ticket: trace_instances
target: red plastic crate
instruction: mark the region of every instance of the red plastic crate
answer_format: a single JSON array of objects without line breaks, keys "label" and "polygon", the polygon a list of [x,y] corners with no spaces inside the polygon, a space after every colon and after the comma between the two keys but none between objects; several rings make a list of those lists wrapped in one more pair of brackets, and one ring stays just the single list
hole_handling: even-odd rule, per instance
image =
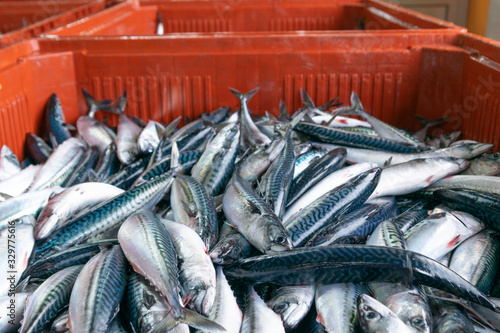
[{"label": "red plastic crate", "polygon": [[223,105],[238,106],[238,100],[227,90],[230,86],[244,91],[260,86],[261,90],[250,102],[250,109],[261,114],[267,110],[277,115],[279,99],[283,99],[291,111],[301,107],[299,90],[304,87],[319,105],[336,96],[348,103],[351,91],[357,91],[367,111],[387,122],[403,128],[418,130],[415,114],[433,118],[448,116],[451,122],[444,127],[445,131],[462,130],[465,138],[489,142],[500,145],[500,117],[499,112],[500,90],[500,43],[468,34],[450,31],[440,34],[424,34],[411,30],[404,34],[389,31],[367,34],[357,32],[321,33],[250,33],[245,37],[231,34],[222,36],[210,34],[191,35],[177,34],[159,37],[130,38],[110,37],[66,37],[31,40],[0,50],[0,143],[11,145],[16,154],[22,154],[25,131],[39,132],[45,103],[52,92],[60,96],[67,120],[72,123],[87,110],[80,90],[83,86],[97,98],[117,98],[125,88],[129,97],[126,113],[143,118],[168,122],[180,115],[195,116]]},{"label": "red plastic crate", "polygon": [[113,3],[113,1],[107,0],[47,0],[39,1],[0,1],[0,33],[0,47],[28,38],[36,36],[42,33],[76,20],[80,19],[104,9]]},{"label": "red plastic crate", "polygon": [[50,35],[68,36],[85,35],[103,36],[108,35],[155,35],[157,24],[157,11],[163,16],[164,33],[192,32],[190,33],[223,32],[295,31],[330,30],[359,30],[361,20],[367,30],[410,29],[453,29],[465,31],[465,29],[448,22],[443,21],[378,0],[341,0],[337,1],[327,0],[284,0],[274,2],[263,0],[202,1],[198,0],[164,1],[145,0],[138,2],[129,2],[52,31]]}]

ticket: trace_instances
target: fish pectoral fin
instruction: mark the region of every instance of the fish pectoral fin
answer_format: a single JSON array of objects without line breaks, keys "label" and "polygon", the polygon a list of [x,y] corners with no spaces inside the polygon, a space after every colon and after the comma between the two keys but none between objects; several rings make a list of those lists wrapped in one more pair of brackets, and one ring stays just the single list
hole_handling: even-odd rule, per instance
[{"label": "fish pectoral fin", "polygon": [[249,209],[250,207],[250,212],[253,214],[257,214],[262,215],[262,212],[260,208],[252,201],[247,201],[248,203]]},{"label": "fish pectoral fin", "polygon": [[188,325],[191,327],[211,332],[212,333],[223,332],[227,332],[225,328],[213,321],[195,312],[188,309],[184,308],[185,317],[179,320],[179,321]]},{"label": "fish pectoral fin", "polygon": [[191,209],[189,205],[183,200],[181,200],[182,205],[184,209],[190,218],[196,218],[197,216],[197,212]]}]

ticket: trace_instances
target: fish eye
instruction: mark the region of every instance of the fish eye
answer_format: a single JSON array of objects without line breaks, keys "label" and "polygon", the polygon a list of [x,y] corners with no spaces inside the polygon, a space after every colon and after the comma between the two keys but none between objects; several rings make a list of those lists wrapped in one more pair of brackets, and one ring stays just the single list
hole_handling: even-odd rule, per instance
[{"label": "fish eye", "polygon": [[274,311],[278,313],[284,312],[288,307],[288,304],[286,303],[280,303],[274,307]]},{"label": "fish eye", "polygon": [[500,157],[500,153],[494,153],[492,154],[493,158],[499,158]]},{"label": "fish eye", "polygon": [[286,241],[286,237],[282,235],[278,235],[275,239],[275,241],[279,244],[284,244]]},{"label": "fish eye", "polygon": [[371,311],[368,311],[366,315],[366,318],[369,320],[373,320],[379,317],[379,314],[375,312]]},{"label": "fish eye", "polygon": [[424,319],[420,316],[419,316],[412,318],[411,321],[410,320],[412,326],[419,328],[423,328],[425,323]]}]

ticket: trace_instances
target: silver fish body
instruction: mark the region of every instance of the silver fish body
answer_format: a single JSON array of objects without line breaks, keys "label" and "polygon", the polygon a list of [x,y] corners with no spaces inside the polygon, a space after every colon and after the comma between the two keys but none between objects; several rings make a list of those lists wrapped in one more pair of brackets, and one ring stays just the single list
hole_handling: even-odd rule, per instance
[{"label": "silver fish body", "polygon": [[77,125],[78,132],[83,139],[87,142],[89,146],[97,146],[101,153],[112,143],[116,140],[116,135],[108,128],[103,124],[97,120],[91,117],[87,116],[82,116],[78,118],[76,125]]},{"label": "silver fish body", "polygon": [[172,240],[180,263],[179,276],[181,296],[186,300],[186,304],[192,307],[198,312],[205,315],[209,313],[214,303],[216,291],[216,274],[215,269],[210,258],[206,252],[206,246],[196,232],[187,226],[172,221],[162,220]]},{"label": "silver fish body", "polygon": [[357,306],[358,308],[359,319],[363,332],[368,333],[411,333],[412,331],[390,310],[381,303],[366,294],[359,295]]},{"label": "silver fish body", "polygon": [[469,162],[463,159],[443,158],[430,158],[426,159],[418,159],[384,168],[381,174],[379,183],[377,187],[374,191],[371,197],[402,195],[418,191],[447,176],[455,174],[468,167]]},{"label": "silver fish body", "polygon": [[[243,315],[236,301],[236,299],[230,286],[224,274],[221,265],[216,268],[217,280],[216,292],[214,305],[208,315],[208,318],[225,328],[228,333],[239,333],[241,328]],[[196,332],[198,333],[204,332],[208,333],[210,332],[201,330]]]},{"label": "silver fish body", "polygon": [[83,210],[90,208],[102,202],[110,199],[124,192],[123,190],[111,185],[104,183],[90,182],[75,185],[52,197],[47,204],[38,217],[35,232],[36,239],[41,239],[46,237],[54,231],[61,228],[77,214]]},{"label": "silver fish body", "polygon": [[437,260],[453,250],[461,243],[468,238],[482,230],[484,227],[481,222],[469,215],[467,219],[465,215],[458,213],[450,213],[446,212],[432,215],[415,226],[405,234],[405,238],[408,250],[414,251]]},{"label": "silver fish body", "polygon": [[139,148],[137,143],[140,133],[141,135],[142,128],[137,125],[132,121],[125,115],[122,112],[119,116],[118,132],[115,140],[117,148],[117,153],[118,157],[122,164],[127,165],[133,162],[136,158],[139,152]]},{"label": "silver fish body", "polygon": [[33,332],[39,332],[44,330],[64,307],[66,307],[69,302],[73,286],[83,266],[79,265],[70,267],[62,270],[56,273],[43,282],[33,293],[29,298],[24,313],[24,318],[20,332],[24,333]]},{"label": "silver fish body", "polygon": [[29,191],[39,190],[44,188],[62,185],[66,179],[68,179],[79,164],[85,153],[87,146],[83,140],[75,138],[70,138],[57,147],[43,166],[37,173],[32,183],[29,188]]},{"label": "silver fish body", "polygon": [[0,298],[0,307],[3,311],[0,314],[0,331],[6,333],[17,333],[20,329],[24,311],[26,306],[26,302],[27,298],[31,295],[31,292],[15,292],[10,295],[8,294]]},{"label": "silver fish body", "polygon": [[282,321],[279,315],[269,308],[266,304],[252,288],[251,289],[248,294],[247,303],[242,323],[241,333],[252,333],[256,332],[267,333],[284,333],[285,331]]},{"label": "silver fish body", "polygon": [[361,284],[349,283],[337,283],[339,284],[317,285],[315,296],[315,302],[317,313],[317,320],[325,327],[328,332],[343,333],[354,333],[359,325],[358,321],[357,300],[362,293],[366,293],[366,289]]},{"label": "silver fish body", "polygon": [[0,181],[5,180],[15,175],[21,171],[21,167],[17,158],[8,146],[3,145],[0,151]]},{"label": "silver fish body", "polygon": [[137,145],[140,152],[145,153],[152,153],[158,146],[160,141],[160,137],[161,137],[165,128],[159,123],[155,121],[150,120],[146,126],[141,132],[137,140]]},{"label": "silver fish body", "polygon": [[173,181],[170,198],[172,210],[176,221],[185,225],[191,228],[200,236],[209,251],[214,246],[218,238],[218,224],[214,201],[211,195],[207,193],[206,188],[198,181],[193,177],[181,175],[177,175]]},{"label": "silver fish body", "polygon": [[27,190],[33,181],[36,175],[42,166],[43,165],[31,165],[18,173],[12,176],[7,179],[0,182],[0,193],[6,194],[12,196],[16,196],[21,194]]},{"label": "silver fish body", "polygon": [[34,223],[34,218],[28,215],[17,219],[13,219],[6,223],[6,227],[0,230],[0,259],[0,267],[5,268],[0,271],[0,277],[3,281],[0,285],[0,298],[12,292],[15,288],[28,264],[28,262],[34,246],[34,237],[33,233]]},{"label": "silver fish body", "polygon": [[279,288],[273,292],[272,297],[267,303],[268,306],[281,316],[284,327],[288,329],[296,327],[309,311],[311,308],[313,300],[314,302],[315,289],[314,285],[304,285],[302,286],[284,286]]},{"label": "silver fish body", "polygon": [[107,332],[109,326],[117,312],[125,290],[127,265],[125,257],[120,247],[116,245],[110,248],[104,249],[90,260],[83,268],[79,274],[73,286],[69,303],[69,327],[72,332]]},{"label": "silver fish body", "polygon": [[463,189],[479,191],[494,194],[500,194],[500,178],[492,176],[456,175],[455,176],[447,177],[436,182],[430,186],[425,190],[428,192],[432,192],[437,190],[446,189]]},{"label": "silver fish body", "polygon": [[238,173],[235,173],[232,181],[227,188],[223,198],[223,209],[229,223],[243,235],[247,238],[249,242],[262,252],[283,251],[292,248],[290,239],[287,232],[279,219],[271,209],[251,187],[249,183],[240,177]]}]

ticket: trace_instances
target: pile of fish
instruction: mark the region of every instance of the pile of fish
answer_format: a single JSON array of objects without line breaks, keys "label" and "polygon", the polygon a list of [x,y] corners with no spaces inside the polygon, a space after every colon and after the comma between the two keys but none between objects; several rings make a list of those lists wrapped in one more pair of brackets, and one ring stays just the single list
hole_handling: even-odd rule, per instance
[{"label": "pile of fish", "polygon": [[[0,162],[0,332],[232,332],[500,332],[500,277],[497,270],[500,259],[500,185],[500,163],[498,153],[486,154],[494,145],[457,139],[457,134],[430,139],[424,132],[440,121],[427,123],[422,131],[413,134],[392,126],[366,113],[356,94],[351,97],[350,106],[341,106],[335,99],[318,108],[303,90],[301,94],[304,107],[290,115],[282,102],[279,116],[253,114],[247,104],[258,89],[245,93],[230,89],[242,105],[232,113],[230,107],[221,107],[179,127],[180,117],[168,124],[126,116],[126,93],[118,101],[98,100],[82,90],[90,111],[78,119],[75,127],[65,123],[63,109],[55,93],[47,102],[44,138],[29,132],[26,136],[26,158],[21,164],[7,146],[2,147]],[[95,118],[96,113],[118,116],[116,129]]]}]

